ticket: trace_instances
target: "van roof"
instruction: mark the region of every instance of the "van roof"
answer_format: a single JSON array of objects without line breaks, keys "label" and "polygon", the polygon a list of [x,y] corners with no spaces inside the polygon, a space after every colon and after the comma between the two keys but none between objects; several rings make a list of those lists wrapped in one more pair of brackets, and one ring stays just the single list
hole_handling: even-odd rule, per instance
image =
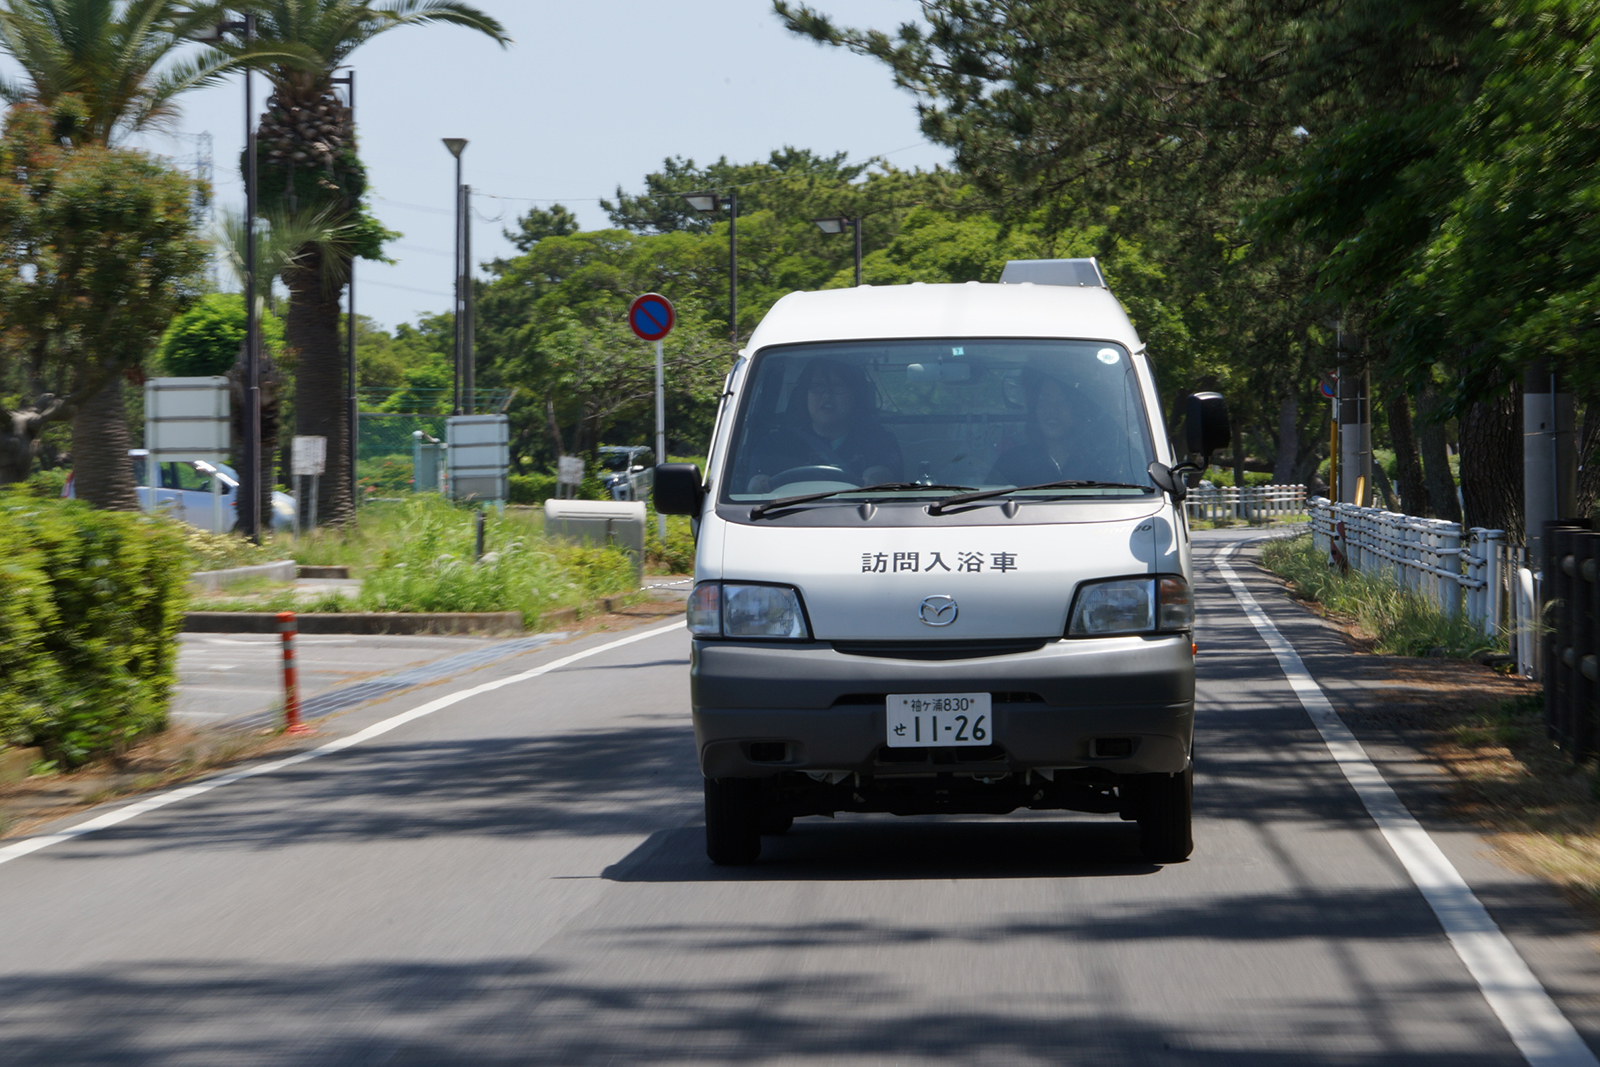
[{"label": "van roof", "polygon": [[994,284],[971,282],[962,284],[910,284],[789,293],[774,305],[746,344],[750,353],[770,345],[813,342],[901,338],[1060,337],[1114,340],[1136,351],[1142,343],[1118,301],[1106,288],[1024,283]]}]

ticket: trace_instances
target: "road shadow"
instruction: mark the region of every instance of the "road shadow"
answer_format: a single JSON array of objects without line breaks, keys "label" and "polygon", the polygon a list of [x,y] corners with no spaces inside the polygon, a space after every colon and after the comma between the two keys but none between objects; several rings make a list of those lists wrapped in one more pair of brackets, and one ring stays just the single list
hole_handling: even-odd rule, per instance
[{"label": "road shadow", "polygon": [[764,837],[761,860],[750,867],[718,867],[706,859],[703,825],[656,832],[630,854],[604,870],[602,877],[616,882],[913,881],[917,880],[1127,877],[1154,874],[1161,869],[1138,855],[1136,826],[1123,822],[1015,821],[965,821],[903,820],[884,815],[880,820],[839,822],[818,818],[800,819],[787,835]]},{"label": "road shadow", "polygon": [[[384,961],[294,966],[266,962],[169,960],[21,973],[0,980],[0,1025],[8,1067],[66,1064],[127,1067],[212,1067],[223,1064],[416,1067],[442,1065],[681,1065],[843,1063],[1275,1067],[1287,1063],[1322,1067],[1500,1067],[1520,1061],[1488,1011],[1460,1012],[1463,989],[1448,982],[1395,980],[1371,1003],[1336,993],[1261,992],[1221,1016],[1199,1009],[1206,975],[1189,974],[1188,984],[1120,1001],[1086,987],[1048,999],[973,997],[935,1006],[919,995],[915,977],[835,959],[801,973],[719,973],[704,967],[693,982],[676,973],[686,956],[602,955],[597,966],[567,967],[551,960],[508,956],[426,964]],[[853,930],[854,945],[877,931]]]}]

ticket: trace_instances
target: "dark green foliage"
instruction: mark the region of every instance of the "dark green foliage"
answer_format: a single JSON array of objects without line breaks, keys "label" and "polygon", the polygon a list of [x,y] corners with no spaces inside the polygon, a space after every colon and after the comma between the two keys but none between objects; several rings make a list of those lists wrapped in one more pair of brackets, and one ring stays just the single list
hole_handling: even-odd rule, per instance
[{"label": "dark green foliage", "polygon": [[100,753],[116,750],[141,735],[164,727],[170,692],[175,681],[176,634],[181,625],[187,568],[181,536],[168,525],[134,514],[93,511],[78,501],[42,500],[19,492],[0,493],[0,743],[43,746],[49,759],[72,766]]},{"label": "dark green foliage", "polygon": [[[239,294],[208,294],[172,321],[162,338],[159,352],[163,372],[170,376],[225,375],[237,360],[246,330],[246,318],[243,298]],[[283,335],[282,321],[268,314],[262,321],[263,344],[269,353],[281,352]]]}]

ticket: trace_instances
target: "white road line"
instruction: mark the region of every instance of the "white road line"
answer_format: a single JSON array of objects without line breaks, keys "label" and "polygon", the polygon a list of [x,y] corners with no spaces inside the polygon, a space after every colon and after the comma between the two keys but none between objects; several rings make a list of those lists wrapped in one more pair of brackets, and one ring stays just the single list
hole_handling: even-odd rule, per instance
[{"label": "white road line", "polygon": [[1320,733],[1332,756],[1442,925],[1453,947],[1528,1063],[1536,1067],[1596,1067],[1598,1061],[1450,861],[1404,805],[1339,716],[1298,655],[1226,561],[1240,546],[1234,543],[1216,555],[1216,565],[1251,622],[1272,651],[1300,703]]},{"label": "white road line", "polygon": [[152,811],[246,779],[268,774],[358,745],[467,699],[552,672],[586,658],[666,633],[685,626],[682,620],[571,654],[521,673],[481,684],[449,694],[308,751],[207,779],[148,797],[58,832],[20,841],[0,848],[0,865],[48,847],[112,827]]}]

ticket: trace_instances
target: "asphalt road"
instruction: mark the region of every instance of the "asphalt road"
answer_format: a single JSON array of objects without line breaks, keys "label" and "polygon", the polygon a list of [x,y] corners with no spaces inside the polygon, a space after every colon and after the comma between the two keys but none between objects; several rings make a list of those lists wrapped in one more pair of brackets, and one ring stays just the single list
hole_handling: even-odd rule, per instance
[{"label": "asphalt road", "polygon": [[[1209,561],[1199,566],[1201,695],[1195,856],[1159,867],[1137,857],[1134,827],[1112,817],[1032,814],[958,820],[850,817],[802,820],[751,869],[717,869],[705,860],[687,698],[687,637],[678,627],[461,700],[332,754],[231,783],[0,865],[0,1061],[9,1064],[986,1064],[1516,1064],[1526,1062],[1236,601]],[[1429,830],[1565,1014],[1596,1048],[1600,976],[1588,937],[1552,893],[1494,864],[1474,834],[1425,818]],[[328,726],[334,737],[617,639],[601,635],[516,656],[343,715]],[[1337,670],[1326,631],[1237,568],[1313,669]],[[1405,795],[1427,787],[1404,755],[1374,750],[1373,758]]]}]

